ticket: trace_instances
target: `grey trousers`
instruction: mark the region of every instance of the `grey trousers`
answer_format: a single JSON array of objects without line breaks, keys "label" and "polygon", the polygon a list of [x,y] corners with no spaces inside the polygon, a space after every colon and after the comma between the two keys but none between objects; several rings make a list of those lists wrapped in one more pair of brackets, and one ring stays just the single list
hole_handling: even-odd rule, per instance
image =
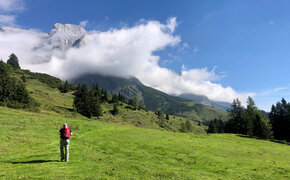
[{"label": "grey trousers", "polygon": [[[66,162],[67,161],[69,160],[69,139],[60,139],[60,149],[61,157],[62,161],[64,158]],[[63,146],[65,149],[65,153],[64,155]]]}]

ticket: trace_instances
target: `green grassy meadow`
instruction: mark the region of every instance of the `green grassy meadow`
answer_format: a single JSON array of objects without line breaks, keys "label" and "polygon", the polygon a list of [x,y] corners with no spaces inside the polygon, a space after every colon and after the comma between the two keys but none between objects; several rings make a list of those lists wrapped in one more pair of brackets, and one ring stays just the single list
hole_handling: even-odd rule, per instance
[{"label": "green grassy meadow", "polygon": [[[28,112],[28,110],[16,110],[0,106],[0,179],[138,179],[290,179],[290,145],[264,140],[259,140],[232,134],[220,134],[208,135],[204,132],[207,127],[191,121],[193,133],[179,133],[180,124],[188,119],[171,115],[169,120],[165,120],[164,127],[159,126],[161,119],[153,112],[142,110],[131,110],[126,103],[119,103],[119,113],[115,117],[110,113],[114,104],[102,103],[103,116],[99,118],[86,119],[72,110],[73,98],[72,92],[64,94],[59,92],[59,90],[37,80],[32,75],[26,74],[26,86],[31,96],[40,103],[40,112]],[[70,162],[60,162],[59,141],[58,131],[66,121],[73,131],[70,143]]]},{"label": "green grassy meadow", "polygon": [[[230,134],[212,135],[185,133],[179,133],[146,128],[141,128],[126,124],[125,125],[77,117],[67,117],[46,113],[35,113],[16,110],[0,107],[0,178],[5,179],[119,179],[290,179],[290,146],[265,140],[259,140]],[[74,134],[71,138],[70,145],[70,162],[60,162],[58,129],[59,130],[63,122],[67,122],[71,127]]]},{"label": "green grassy meadow", "polygon": [[[110,112],[113,108],[113,104],[103,103],[102,106],[103,112],[103,116],[99,118],[101,121],[114,122],[112,123],[131,125],[139,127],[171,131],[178,132],[180,128],[180,124],[188,119],[182,117],[174,116],[170,116],[170,120],[165,120],[165,127],[163,128],[159,125],[161,120],[154,112],[143,110],[134,110],[130,109],[126,103],[119,103],[118,107],[119,111],[118,115],[114,116]],[[26,81],[27,88],[31,96],[35,99],[40,103],[40,107],[41,113],[49,114],[54,115],[61,115],[67,117],[77,117],[81,118],[81,116],[73,111],[73,97],[72,92],[68,93],[60,93],[58,89],[49,87],[49,86],[34,79],[30,79]],[[205,133],[206,126],[200,126],[195,122],[191,121],[192,127],[194,133]]]}]

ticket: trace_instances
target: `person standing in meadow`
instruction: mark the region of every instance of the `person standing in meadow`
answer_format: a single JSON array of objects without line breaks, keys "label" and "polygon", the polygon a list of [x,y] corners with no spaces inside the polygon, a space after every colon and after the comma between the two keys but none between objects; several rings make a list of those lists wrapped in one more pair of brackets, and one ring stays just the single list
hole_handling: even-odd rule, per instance
[{"label": "person standing in meadow", "polygon": [[[64,123],[62,128],[59,130],[60,140],[60,149],[61,157],[61,161],[65,160],[67,163],[69,160],[69,139],[72,134],[72,132],[69,127],[68,127],[66,123]],[[65,148],[65,154],[64,152],[63,148],[64,150]]]}]

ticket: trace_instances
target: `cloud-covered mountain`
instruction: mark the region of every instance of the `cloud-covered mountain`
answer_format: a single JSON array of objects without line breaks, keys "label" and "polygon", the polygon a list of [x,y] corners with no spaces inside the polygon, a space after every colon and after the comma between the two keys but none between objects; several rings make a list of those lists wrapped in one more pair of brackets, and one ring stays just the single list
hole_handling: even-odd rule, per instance
[{"label": "cloud-covered mountain", "polygon": [[63,24],[57,23],[49,33],[44,33],[34,30],[27,30],[14,28],[4,27],[0,34],[0,58],[6,59],[10,53],[14,53],[19,57],[21,67],[34,71],[46,73],[56,76],[64,80],[78,77],[84,74],[93,74],[98,73],[103,75],[120,77],[124,78],[135,77],[139,79],[145,85],[159,90],[172,95],[189,94],[203,95],[208,97],[210,100],[231,102],[235,98],[239,98],[244,102],[251,93],[239,93],[230,87],[225,87],[215,82],[220,78],[214,71],[210,71],[206,68],[200,69],[191,69],[187,70],[183,69],[180,73],[176,73],[169,69],[159,66],[159,56],[155,55],[155,52],[160,51],[169,46],[173,47],[177,47],[181,41],[180,37],[174,33],[175,29],[177,25],[176,18],[170,18],[166,24],[162,24],[157,21],[146,21],[142,20],[132,27],[125,27],[118,29],[112,29],[103,32],[97,31],[87,31],[80,26],[68,24]]},{"label": "cloud-covered mountain", "polygon": [[117,77],[107,76],[103,76],[99,74],[87,74],[71,80],[70,82],[74,84],[85,83],[90,87],[96,83],[102,88],[106,89],[109,94],[111,95],[120,93],[124,95],[126,99],[131,99],[137,97],[141,105],[147,109],[152,111],[161,110],[165,113],[173,115],[181,116],[195,121],[204,122],[216,118],[224,120],[228,119],[228,113],[224,111],[219,110],[208,106],[197,103],[187,99],[169,95],[165,93],[149,87],[143,85],[138,79],[134,78],[128,78],[128,79]]}]

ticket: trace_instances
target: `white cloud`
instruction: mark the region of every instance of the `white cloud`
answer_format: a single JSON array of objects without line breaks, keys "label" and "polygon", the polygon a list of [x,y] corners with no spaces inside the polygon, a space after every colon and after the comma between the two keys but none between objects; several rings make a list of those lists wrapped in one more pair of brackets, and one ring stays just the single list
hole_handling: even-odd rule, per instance
[{"label": "white cloud", "polygon": [[190,48],[190,47],[185,41],[178,49],[179,52],[183,53],[187,52],[185,51]]},{"label": "white cloud", "polygon": [[174,32],[176,27],[177,27],[177,23],[176,19],[178,18],[174,17],[173,18],[169,18],[167,21],[167,25],[166,26],[170,31],[171,33]]},{"label": "white cloud", "polygon": [[263,91],[256,95],[262,96],[266,96],[273,93],[284,90],[288,89],[284,87],[280,88],[276,88],[269,90],[267,90]]},{"label": "white cloud", "polygon": [[88,20],[85,20],[80,22],[80,26],[84,27],[84,29],[87,25],[88,24]]},{"label": "white cloud", "polygon": [[172,60],[162,59],[162,61],[160,63],[161,66],[165,66],[173,63],[173,61]]},{"label": "white cloud", "polygon": [[199,51],[199,48],[198,47],[194,47],[193,52],[195,53]]},{"label": "white cloud", "polygon": [[[19,12],[24,10],[25,9],[24,4],[24,0],[0,0],[0,26],[16,26],[16,18],[15,14]],[[14,14],[11,14],[12,13]]]},{"label": "white cloud", "polygon": [[0,11],[8,12],[17,11],[21,11],[25,9],[24,2],[24,0],[0,0]]},{"label": "white cloud", "polygon": [[[10,53],[14,52],[19,57],[21,66],[30,70],[47,73],[65,79],[70,79],[86,73],[99,73],[106,75],[125,77],[137,77],[140,81],[146,85],[174,95],[185,93],[191,93],[208,96],[211,100],[232,102],[233,98],[238,98],[245,102],[249,95],[253,96],[253,93],[239,93],[230,87],[224,87],[217,83],[212,83],[220,77],[215,72],[215,70],[209,71],[205,68],[201,69],[187,69],[183,68],[181,73],[176,73],[169,69],[159,66],[159,56],[154,55],[154,52],[161,50],[169,46],[175,46],[181,41],[179,36],[173,34],[177,25],[176,18],[170,18],[166,24],[162,24],[157,21],[146,21],[132,27],[124,27],[120,29],[113,29],[104,32],[94,31],[88,32],[84,39],[84,44],[79,48],[70,48],[65,54],[65,56],[60,56],[47,45],[40,46],[43,36],[31,31],[26,31],[15,33],[0,33],[0,58],[8,57]],[[38,47],[36,51],[34,47]]]},{"label": "white cloud", "polygon": [[40,33],[35,32],[31,30],[23,30],[15,28],[9,28],[5,27],[5,30],[9,31],[7,32],[0,32],[0,59],[6,60],[11,53],[15,53],[21,60],[20,61],[20,65],[24,65],[27,64],[26,68],[30,68],[27,65],[32,64],[39,63],[45,61],[42,59],[46,59],[49,58],[50,48],[43,47],[38,50],[34,48],[41,44],[41,42],[44,35]]},{"label": "white cloud", "polygon": [[0,13],[0,26],[14,26],[16,21],[16,20],[15,16],[11,15],[1,15]]}]

